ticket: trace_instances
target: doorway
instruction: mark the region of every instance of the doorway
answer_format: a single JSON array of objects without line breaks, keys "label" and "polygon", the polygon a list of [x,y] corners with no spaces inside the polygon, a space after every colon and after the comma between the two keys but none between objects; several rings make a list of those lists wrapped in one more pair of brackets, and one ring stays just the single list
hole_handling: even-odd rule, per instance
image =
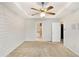
[{"label": "doorway", "polygon": [[61,41],[63,44],[64,34],[64,24],[61,24]]},{"label": "doorway", "polygon": [[40,21],[37,25],[37,40],[40,41],[42,40],[42,23]]}]

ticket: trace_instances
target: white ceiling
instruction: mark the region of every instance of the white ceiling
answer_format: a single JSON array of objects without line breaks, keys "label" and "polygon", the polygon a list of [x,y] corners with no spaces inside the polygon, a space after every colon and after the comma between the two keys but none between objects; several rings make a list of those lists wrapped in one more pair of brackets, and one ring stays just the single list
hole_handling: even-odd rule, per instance
[{"label": "white ceiling", "polygon": [[[32,7],[39,9],[42,7],[42,6],[37,3],[33,2],[29,2],[25,3],[22,2],[18,3],[14,3],[18,6],[16,7],[19,7],[25,11],[27,15],[27,17],[37,18],[41,16],[39,14],[34,16],[30,16],[33,14],[37,12],[38,11],[31,10]],[[61,3],[53,2],[55,3],[51,2],[46,5],[44,6],[46,7],[50,6],[54,6],[54,9],[50,10],[51,12],[55,12],[56,14],[56,15],[46,15],[46,18],[55,18],[57,14],[60,13],[63,8],[64,8],[69,4],[71,3],[63,2],[59,2]]]},{"label": "white ceiling", "polygon": [[[15,12],[22,17],[27,18],[40,18],[40,15],[30,16],[36,12],[37,11],[31,10],[32,6],[34,8],[40,9],[41,7],[41,5],[36,2],[4,2],[6,3],[1,3],[6,6],[10,9]],[[46,5],[44,6],[46,7],[51,6],[55,6],[53,7],[55,8],[49,11],[54,12],[57,14],[55,15],[50,16],[52,15],[47,15],[44,17],[49,18],[61,18],[62,17],[70,14],[74,12],[72,11],[76,11],[79,10],[79,6],[78,8],[79,4],[79,3],[63,2],[50,2]]]}]

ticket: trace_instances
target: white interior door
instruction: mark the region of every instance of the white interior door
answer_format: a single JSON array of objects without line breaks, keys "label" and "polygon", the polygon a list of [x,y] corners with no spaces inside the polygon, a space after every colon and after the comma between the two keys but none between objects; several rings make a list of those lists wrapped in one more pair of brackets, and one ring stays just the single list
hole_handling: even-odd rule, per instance
[{"label": "white interior door", "polygon": [[52,42],[60,42],[61,33],[60,30],[61,28],[60,29],[61,25],[60,27],[60,23],[56,22],[53,22],[52,25]]},{"label": "white interior door", "polygon": [[42,30],[43,40],[46,41],[51,41],[52,39],[52,35],[51,37],[52,33],[52,29],[51,31],[52,27],[52,25],[51,21],[47,20],[46,20],[42,22]]}]

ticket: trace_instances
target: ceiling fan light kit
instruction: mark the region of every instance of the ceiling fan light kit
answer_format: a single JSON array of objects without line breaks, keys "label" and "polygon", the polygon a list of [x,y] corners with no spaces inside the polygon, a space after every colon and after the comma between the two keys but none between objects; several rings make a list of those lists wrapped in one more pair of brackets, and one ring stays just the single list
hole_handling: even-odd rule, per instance
[{"label": "ceiling fan light kit", "polygon": [[41,17],[45,17],[45,13],[43,12],[41,12],[40,15]]}]

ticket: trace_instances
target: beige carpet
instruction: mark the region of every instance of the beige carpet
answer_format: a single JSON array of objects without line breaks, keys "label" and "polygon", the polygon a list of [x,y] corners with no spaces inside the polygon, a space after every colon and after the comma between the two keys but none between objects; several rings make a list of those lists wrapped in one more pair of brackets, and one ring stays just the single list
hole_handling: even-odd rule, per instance
[{"label": "beige carpet", "polygon": [[44,42],[40,42],[36,41],[38,42],[25,42],[18,47],[7,56],[8,57],[76,57],[77,55],[73,53],[73,52],[66,48],[64,48],[62,43],[58,43]]}]

